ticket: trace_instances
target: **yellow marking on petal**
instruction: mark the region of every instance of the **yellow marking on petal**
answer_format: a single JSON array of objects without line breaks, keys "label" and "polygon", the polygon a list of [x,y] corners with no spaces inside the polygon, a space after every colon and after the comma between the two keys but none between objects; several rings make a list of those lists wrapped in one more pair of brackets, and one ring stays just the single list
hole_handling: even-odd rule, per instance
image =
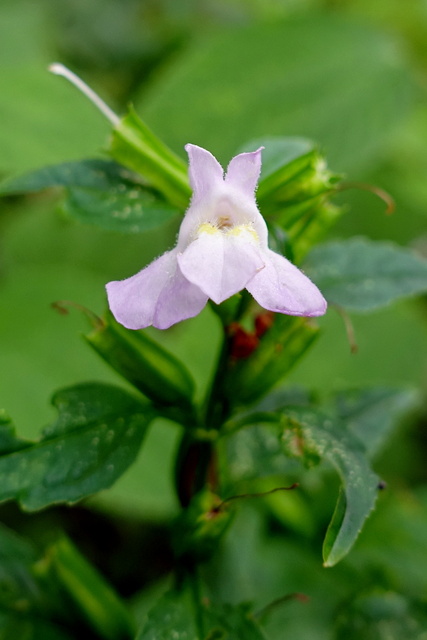
[{"label": "yellow marking on petal", "polygon": [[251,235],[254,241],[258,243],[259,239],[258,235],[251,224],[244,224],[240,225],[236,225],[227,231],[227,235],[238,236],[243,233],[247,233]]},{"label": "yellow marking on petal", "polygon": [[198,229],[198,234],[205,233],[213,235],[219,232],[219,229],[215,226],[209,223],[202,223]]}]

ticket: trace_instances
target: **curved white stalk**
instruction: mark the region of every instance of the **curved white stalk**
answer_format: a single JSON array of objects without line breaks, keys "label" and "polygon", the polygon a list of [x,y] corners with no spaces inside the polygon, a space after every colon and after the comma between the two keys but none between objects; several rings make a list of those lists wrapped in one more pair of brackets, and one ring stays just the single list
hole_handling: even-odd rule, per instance
[{"label": "curved white stalk", "polygon": [[56,75],[62,76],[70,82],[88,98],[106,117],[114,126],[118,126],[120,119],[97,94],[84,82],[80,78],[61,63],[52,63],[48,68],[50,72],[54,73]]}]

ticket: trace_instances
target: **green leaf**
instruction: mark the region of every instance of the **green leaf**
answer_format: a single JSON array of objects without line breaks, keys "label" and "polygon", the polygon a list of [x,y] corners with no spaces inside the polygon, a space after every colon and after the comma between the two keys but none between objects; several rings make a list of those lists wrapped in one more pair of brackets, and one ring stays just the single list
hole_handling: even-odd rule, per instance
[{"label": "green leaf", "polygon": [[314,454],[331,463],[339,474],[342,484],[334,514],[328,528],[323,547],[324,564],[328,567],[333,566],[346,555],[354,543],[365,520],[374,506],[377,494],[378,478],[370,469],[363,447],[357,438],[350,432],[340,420],[313,408],[294,408],[285,412],[288,424],[282,433],[283,446],[286,453],[310,462]]},{"label": "green leaf", "polygon": [[379,308],[399,299],[427,291],[427,261],[423,260],[407,249],[386,242],[377,242],[362,238],[333,242],[317,247],[309,254],[304,265],[304,271],[318,286],[328,301],[350,310],[363,312]]},{"label": "green leaf", "polygon": [[74,386],[55,393],[52,402],[59,412],[58,419],[44,433],[39,442],[21,441],[19,452],[0,451],[0,475],[2,479],[0,490],[0,500],[17,499],[25,509],[34,510],[59,502],[71,503],[110,486],[115,482],[135,459],[150,422],[154,416],[153,410],[120,389],[110,385],[89,383]]},{"label": "green leaf", "polygon": [[278,440],[276,428],[266,424],[262,424],[262,417],[260,423],[242,428],[226,437],[220,439],[220,446],[224,448],[223,476],[227,484],[231,488],[243,482],[286,473],[292,466],[292,461],[284,457],[282,448]]},{"label": "green leaf", "polygon": [[26,447],[27,443],[16,435],[14,426],[12,421],[3,410],[0,410],[0,450],[1,454],[6,454],[10,452],[14,452]]},{"label": "green leaf", "polygon": [[[271,425],[271,419],[274,413],[281,412],[288,406],[306,406],[310,404],[311,398],[307,390],[301,387],[293,388],[286,386],[280,386],[265,397],[250,411],[244,411],[234,416],[224,425],[223,436],[219,440],[219,445],[224,451],[224,467],[221,474],[227,481],[231,487],[235,486],[239,483],[286,473],[298,463],[284,457],[281,444],[277,437],[277,430],[274,418]],[[265,416],[269,418],[265,423]]]},{"label": "green leaf", "polygon": [[400,51],[398,42],[390,35],[332,13],[316,14],[294,18],[287,17],[286,22],[272,22],[225,30],[202,39],[160,76],[149,94],[145,90],[137,105],[150,125],[162,133],[167,142],[179,152],[187,142],[194,141],[207,148],[224,163],[251,137],[255,139],[268,135],[306,136],[317,141],[326,152],[332,166],[348,171],[370,162],[389,141],[390,134],[405,117],[412,103],[413,85],[404,54]]},{"label": "green leaf", "polygon": [[419,397],[416,391],[412,389],[399,389],[387,387],[372,388],[343,391],[337,394],[335,400],[337,413],[348,429],[358,437],[370,456],[374,455],[382,445],[386,437],[402,417],[406,413],[419,403]]},{"label": "green leaf", "polygon": [[106,192],[89,189],[81,189],[77,188],[69,190],[64,205],[64,210],[69,216],[82,222],[91,224],[106,229],[129,233],[141,233],[160,227],[177,216],[180,212],[150,191],[148,189],[136,186],[130,189],[120,189],[120,185]]},{"label": "green leaf", "polygon": [[115,162],[99,159],[88,159],[83,161],[69,162],[48,166],[20,175],[7,178],[0,183],[0,195],[14,195],[35,192],[54,187],[72,187],[91,188],[101,190],[106,190],[113,186],[120,184],[124,186],[130,186],[134,184],[136,176],[128,170]]},{"label": "green leaf", "polygon": [[180,214],[179,210],[168,203],[156,192],[141,183],[139,177],[115,162],[95,159],[73,162],[46,167],[30,173],[3,181],[0,185],[0,195],[19,194],[42,190],[51,187],[66,187],[66,196],[63,208],[69,216],[83,222],[107,229],[130,233],[144,232],[158,227]]},{"label": "green leaf", "polygon": [[49,549],[48,554],[52,569],[58,582],[65,590],[94,630],[99,633],[101,637],[110,640],[121,640],[134,637],[133,620],[123,603],[113,589],[95,569],[78,551],[68,539],[62,538]]}]

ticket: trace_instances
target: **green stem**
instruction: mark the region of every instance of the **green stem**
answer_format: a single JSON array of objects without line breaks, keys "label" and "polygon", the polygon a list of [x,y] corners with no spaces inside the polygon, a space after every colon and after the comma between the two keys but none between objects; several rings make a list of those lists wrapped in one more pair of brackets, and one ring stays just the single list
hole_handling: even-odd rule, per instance
[{"label": "green stem", "polygon": [[224,422],[228,418],[230,411],[229,403],[226,396],[223,392],[223,382],[229,362],[230,348],[230,340],[227,332],[230,325],[234,322],[240,322],[243,317],[252,303],[252,298],[248,292],[244,290],[240,295],[240,301],[232,316],[225,321],[223,319],[223,338],[215,374],[204,404],[203,415],[205,425],[207,429],[214,429],[219,430]]},{"label": "green stem", "polygon": [[201,598],[201,594],[200,581],[197,569],[194,565],[189,574],[189,578],[193,601],[195,617],[196,624],[200,640],[203,640],[205,637],[205,627],[202,608]]},{"label": "green stem", "polygon": [[204,420],[205,424],[208,429],[219,429],[227,416],[228,410],[228,404],[226,400],[223,396],[222,389],[223,379],[228,362],[229,352],[229,340],[224,330],[224,334],[216,371],[210,389],[209,393],[206,399],[204,413]]}]

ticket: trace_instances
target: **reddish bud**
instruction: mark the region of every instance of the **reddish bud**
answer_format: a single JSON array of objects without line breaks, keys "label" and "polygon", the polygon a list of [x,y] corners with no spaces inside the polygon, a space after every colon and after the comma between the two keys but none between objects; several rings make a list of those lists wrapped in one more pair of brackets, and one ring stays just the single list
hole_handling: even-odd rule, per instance
[{"label": "reddish bud", "polygon": [[260,338],[270,329],[273,324],[274,320],[274,313],[269,311],[259,314],[255,319],[255,333],[258,338]]},{"label": "reddish bud", "polygon": [[232,323],[228,328],[228,332],[230,336],[230,354],[232,358],[239,359],[244,359],[250,356],[256,349],[258,347],[259,341],[258,337],[254,334],[248,332],[236,323]]}]

